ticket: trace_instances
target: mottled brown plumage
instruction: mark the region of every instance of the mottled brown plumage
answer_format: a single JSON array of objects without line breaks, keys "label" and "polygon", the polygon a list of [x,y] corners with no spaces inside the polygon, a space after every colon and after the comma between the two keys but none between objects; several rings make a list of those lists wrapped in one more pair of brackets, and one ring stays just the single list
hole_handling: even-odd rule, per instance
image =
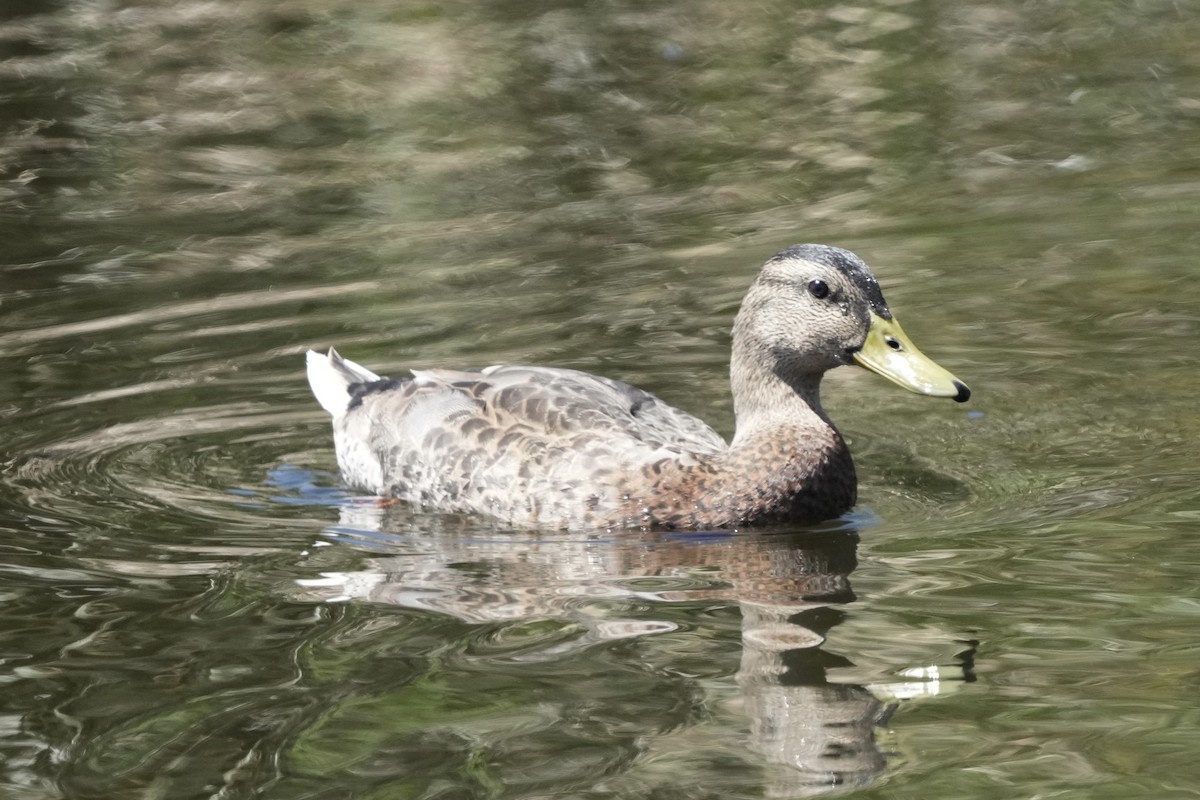
[{"label": "mottled brown plumage", "polygon": [[818,384],[827,369],[857,361],[916,391],[966,400],[967,388],[922,356],[903,336],[867,266],[848,251],[819,245],[798,245],[769,258],[749,290],[734,325],[731,376],[738,430],[729,444],[705,423],[628,384],[572,370],[521,366],[495,366],[479,371],[415,370],[411,379],[387,380],[335,354],[309,353],[309,380],[321,404],[333,414],[338,460],[347,482],[433,510],[484,513],[516,527],[585,528],[637,527],[722,528],[771,521],[815,521],[839,515],[856,503],[856,474],[845,442],[821,409]]}]

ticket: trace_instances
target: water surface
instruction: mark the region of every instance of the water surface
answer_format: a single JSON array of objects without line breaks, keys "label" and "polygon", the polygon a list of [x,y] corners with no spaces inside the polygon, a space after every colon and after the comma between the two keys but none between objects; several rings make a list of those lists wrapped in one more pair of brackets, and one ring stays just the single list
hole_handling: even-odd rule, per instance
[{"label": "water surface", "polygon": [[[59,2],[0,9],[0,406],[6,419],[0,489],[0,787],[19,798],[653,798],[846,797],[1195,797],[1200,553],[1194,339],[1200,327],[1196,264],[1200,174],[1200,12],[1178,3],[934,4],[505,3]],[[328,421],[304,384],[303,351],[331,344],[377,372],[522,361],[586,369],[642,386],[732,432],[727,329],[760,261],[799,240],[848,246],[875,267],[893,309],[920,346],[973,387],[968,406],[912,396],[863,371],[840,370],[828,379],[824,402],[850,441],[860,471],[860,507],[816,528],[693,534],[505,531],[480,520],[378,508],[347,491],[337,478]]]}]

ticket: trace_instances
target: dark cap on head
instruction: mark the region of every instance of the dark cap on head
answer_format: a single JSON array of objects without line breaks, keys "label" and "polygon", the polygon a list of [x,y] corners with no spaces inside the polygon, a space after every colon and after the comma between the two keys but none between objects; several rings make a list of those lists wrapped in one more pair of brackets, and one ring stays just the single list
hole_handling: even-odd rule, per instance
[{"label": "dark cap on head", "polygon": [[892,320],[892,315],[883,296],[877,280],[865,263],[853,253],[844,249],[820,244],[797,244],[789,247],[772,256],[769,261],[788,260],[792,259],[809,261],[831,267],[839,271],[862,291],[876,313],[885,319]]}]

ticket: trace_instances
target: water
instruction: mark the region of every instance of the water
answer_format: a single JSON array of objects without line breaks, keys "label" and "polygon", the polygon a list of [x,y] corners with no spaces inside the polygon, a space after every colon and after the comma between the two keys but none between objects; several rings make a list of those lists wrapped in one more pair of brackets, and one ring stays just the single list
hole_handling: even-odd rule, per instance
[{"label": "water", "polygon": [[[1200,552],[1194,340],[1200,324],[1195,262],[1200,201],[1200,12],[1182,3],[933,4],[357,4],[9,2],[0,12],[0,359],[4,441],[0,494],[0,794],[22,798],[801,797],[1195,797]],[[303,381],[303,351],[331,344],[378,372],[511,361],[575,367],[636,383],[731,431],[727,327],[762,258],[797,240],[846,245],[874,265],[894,309],[917,344],[973,387],[967,407],[911,396],[860,370],[831,375],[825,403],[852,443],[861,479],[859,508],[823,527],[731,534],[531,533],[360,502],[338,483],[327,421]]]}]

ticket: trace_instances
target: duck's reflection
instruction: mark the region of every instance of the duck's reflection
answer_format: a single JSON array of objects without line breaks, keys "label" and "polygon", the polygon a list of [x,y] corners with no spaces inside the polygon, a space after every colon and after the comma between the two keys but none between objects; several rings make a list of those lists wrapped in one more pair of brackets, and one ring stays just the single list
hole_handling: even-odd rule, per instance
[{"label": "duck's reflection", "polygon": [[[423,519],[420,534],[390,533],[413,529],[409,511],[355,502],[343,507],[341,523],[329,536],[382,552],[362,569],[301,582],[307,595],[326,600],[356,599],[440,612],[474,623],[567,618],[582,627],[584,634],[539,655],[550,659],[599,641],[666,632],[678,627],[670,621],[612,617],[610,609],[628,605],[595,601],[623,599],[666,603],[712,599],[736,602],[742,613],[742,656],[737,675],[738,705],[749,720],[750,746],[772,765],[772,795],[812,795],[873,782],[886,768],[886,757],[876,742],[876,729],[900,699],[946,689],[944,667],[939,682],[927,666],[904,671],[917,679],[896,684],[860,685],[830,682],[827,670],[851,663],[821,648],[827,634],[846,615],[841,606],[856,600],[848,578],[856,566],[857,532],[847,527],[802,533],[770,534],[620,532],[613,534],[486,534],[448,518],[439,518],[433,531]],[[969,676],[966,663],[951,670],[957,682]]]}]

